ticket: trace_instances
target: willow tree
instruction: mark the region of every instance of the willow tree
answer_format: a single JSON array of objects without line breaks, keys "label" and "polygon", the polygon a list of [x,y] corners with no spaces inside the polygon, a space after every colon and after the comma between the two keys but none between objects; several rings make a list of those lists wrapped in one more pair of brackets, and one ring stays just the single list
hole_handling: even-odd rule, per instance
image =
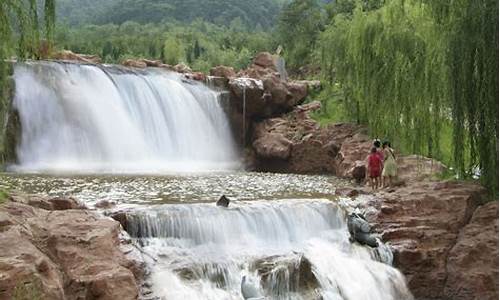
[{"label": "willow tree", "polygon": [[[14,56],[19,60],[39,58],[40,42],[41,31],[40,26],[41,21],[38,12],[38,4],[36,0],[0,0],[0,112],[4,112],[7,104],[9,90],[8,80],[10,64],[7,60]],[[45,37],[50,45],[53,38],[53,31],[55,20],[55,0],[45,0],[44,7]],[[3,114],[0,114],[0,124],[3,124]],[[0,146],[4,142],[0,140]]]},{"label": "willow tree", "polygon": [[446,51],[448,55],[449,75],[451,90],[451,109],[454,121],[453,134],[455,164],[461,176],[467,176],[478,172],[484,184],[498,195],[498,96],[498,50],[498,0],[493,0],[445,0],[441,1],[428,1],[440,30],[446,34]]},{"label": "willow tree", "polygon": [[[318,54],[322,61],[324,77],[332,81],[337,80],[344,92],[346,109],[354,120],[369,125],[373,135],[391,138],[405,151],[443,159],[443,151],[452,146],[452,159],[446,162],[455,167],[459,176],[463,178],[479,175],[484,184],[492,191],[498,192],[498,1],[492,0],[478,0],[416,1],[393,0],[386,2],[382,8],[367,12],[358,4],[352,15],[338,15],[320,36]],[[450,141],[445,141],[447,127],[453,132]]]}]

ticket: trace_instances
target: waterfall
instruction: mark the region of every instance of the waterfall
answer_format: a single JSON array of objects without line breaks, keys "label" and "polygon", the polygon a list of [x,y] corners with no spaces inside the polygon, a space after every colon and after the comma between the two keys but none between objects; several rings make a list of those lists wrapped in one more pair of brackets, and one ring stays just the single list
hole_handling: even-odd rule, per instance
[{"label": "waterfall", "polygon": [[22,131],[21,140],[17,148],[18,165],[11,167],[18,171],[30,171],[136,173],[161,173],[166,172],[223,170],[237,167],[237,156],[234,147],[229,124],[219,101],[219,93],[197,82],[187,81],[178,74],[158,69],[139,71],[110,66],[99,66],[49,62],[16,63],[14,76],[16,84],[14,107],[19,113]]},{"label": "waterfall", "polygon": [[247,280],[245,284],[250,284],[268,299],[353,299],[388,300],[412,299],[402,275],[392,267],[376,260],[379,255],[372,249],[350,243],[344,213],[335,203],[327,200],[311,200],[294,199],[269,201],[235,201],[227,208],[217,207],[213,204],[200,203],[187,205],[173,204],[142,208],[130,212],[127,216],[127,231],[142,246],[148,257],[155,258],[151,263],[150,292],[161,299],[241,299],[241,283],[244,276]]}]

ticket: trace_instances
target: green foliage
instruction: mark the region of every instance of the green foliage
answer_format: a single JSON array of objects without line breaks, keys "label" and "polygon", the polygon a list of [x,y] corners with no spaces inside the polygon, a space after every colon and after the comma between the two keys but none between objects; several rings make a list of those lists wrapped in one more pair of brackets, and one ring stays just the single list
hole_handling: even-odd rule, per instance
[{"label": "green foliage", "polygon": [[182,43],[174,37],[170,35],[166,40],[164,44],[163,53],[163,59],[167,64],[176,65],[174,64],[185,62],[186,55]]},{"label": "green foliage", "polygon": [[219,25],[229,26],[234,19],[239,19],[244,27],[255,28],[259,26],[263,28],[269,28],[273,26],[282,4],[283,0],[156,0],[58,0],[58,16],[70,25],[103,24],[112,23],[118,25],[128,21],[134,21],[142,24],[153,23],[172,22],[176,21],[188,24],[198,19]]},{"label": "green foliage", "polygon": [[174,23],[146,24],[141,24],[134,22],[127,22],[121,25],[89,25],[79,28],[73,28],[61,25],[57,27],[55,39],[58,47],[68,49],[78,53],[101,54],[106,63],[120,63],[124,58],[141,57],[162,60],[168,64],[186,63],[196,70],[207,71],[213,66],[224,64],[239,69],[247,66],[251,59],[257,52],[275,50],[275,46],[269,33],[260,31],[247,32],[242,30],[236,22],[232,23],[232,27],[220,26],[197,20],[188,26]]},{"label": "green foliage", "polygon": [[1,204],[5,203],[9,196],[8,192],[2,189],[0,189],[0,204]]},{"label": "green foliage", "polygon": [[[389,138],[405,152],[417,153],[444,160],[454,166],[462,179],[479,174],[482,181],[492,192],[498,192],[498,2],[493,0],[479,1],[470,0],[450,1],[413,1],[393,0],[380,7],[368,7],[359,1],[353,11],[342,8],[319,35],[315,55],[316,63],[321,65],[323,79],[331,85],[340,85],[344,99],[342,104],[349,118],[368,125],[373,135]],[[338,102],[338,97],[331,97],[330,102]],[[326,116],[331,115],[327,107]]]},{"label": "green foliage", "polygon": [[323,28],[325,21],[325,16],[321,6],[317,0],[295,0],[284,7],[279,19],[277,28],[279,43],[284,47],[284,55],[287,61],[288,66],[295,68],[309,63],[311,50],[315,48],[316,39],[319,33]]}]

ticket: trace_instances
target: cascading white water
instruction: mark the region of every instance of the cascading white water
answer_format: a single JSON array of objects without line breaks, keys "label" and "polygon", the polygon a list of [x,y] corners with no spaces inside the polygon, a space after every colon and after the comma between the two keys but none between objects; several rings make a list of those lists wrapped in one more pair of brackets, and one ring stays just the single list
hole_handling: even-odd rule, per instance
[{"label": "cascading white water", "polygon": [[220,170],[236,167],[237,159],[228,122],[218,98],[218,93],[197,82],[184,82],[179,75],[161,70],[133,71],[112,67],[46,62],[16,64],[14,77],[16,84],[14,104],[20,115],[22,134],[21,142],[17,149],[19,164],[13,169],[25,171],[54,171],[128,173],[161,173],[166,172]]},{"label": "cascading white water", "polygon": [[[268,299],[309,299],[397,300],[413,299],[406,286],[404,277],[395,269],[376,260],[376,251],[349,242],[344,213],[333,202],[326,200],[296,200],[277,201],[239,201],[231,203],[229,208],[217,207],[213,204],[167,205],[135,210],[127,217],[127,230],[141,245],[150,258],[152,293],[161,299],[242,299],[241,282],[245,276],[245,286],[250,285]],[[383,247],[377,251],[387,251]]]}]

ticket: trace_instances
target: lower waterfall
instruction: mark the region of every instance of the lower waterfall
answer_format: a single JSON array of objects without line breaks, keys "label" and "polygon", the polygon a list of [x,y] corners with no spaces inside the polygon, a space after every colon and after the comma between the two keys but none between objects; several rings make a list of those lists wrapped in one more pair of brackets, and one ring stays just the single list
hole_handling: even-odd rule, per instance
[{"label": "lower waterfall", "polygon": [[151,296],[161,299],[201,299],[205,300],[242,299],[241,286],[244,277],[246,285],[262,294],[262,299],[315,299],[390,300],[413,299],[407,288],[404,277],[394,268],[376,260],[384,254],[377,251],[391,251],[383,247],[373,249],[350,243],[344,213],[335,203],[328,200],[308,200],[294,199],[269,201],[235,201],[227,208],[217,207],[213,204],[170,204],[135,210],[127,216],[127,230],[133,239],[140,244],[148,259],[150,272],[149,283]]},{"label": "lower waterfall", "polygon": [[217,92],[210,89],[198,82],[186,81],[178,74],[158,69],[132,70],[110,66],[99,66],[49,62],[16,63],[14,76],[16,87],[14,106],[19,114],[22,131],[20,143],[17,148],[18,164],[12,169],[23,171],[87,172],[92,173],[162,173],[166,172],[223,170],[237,167],[237,156],[235,152],[231,131]]}]

